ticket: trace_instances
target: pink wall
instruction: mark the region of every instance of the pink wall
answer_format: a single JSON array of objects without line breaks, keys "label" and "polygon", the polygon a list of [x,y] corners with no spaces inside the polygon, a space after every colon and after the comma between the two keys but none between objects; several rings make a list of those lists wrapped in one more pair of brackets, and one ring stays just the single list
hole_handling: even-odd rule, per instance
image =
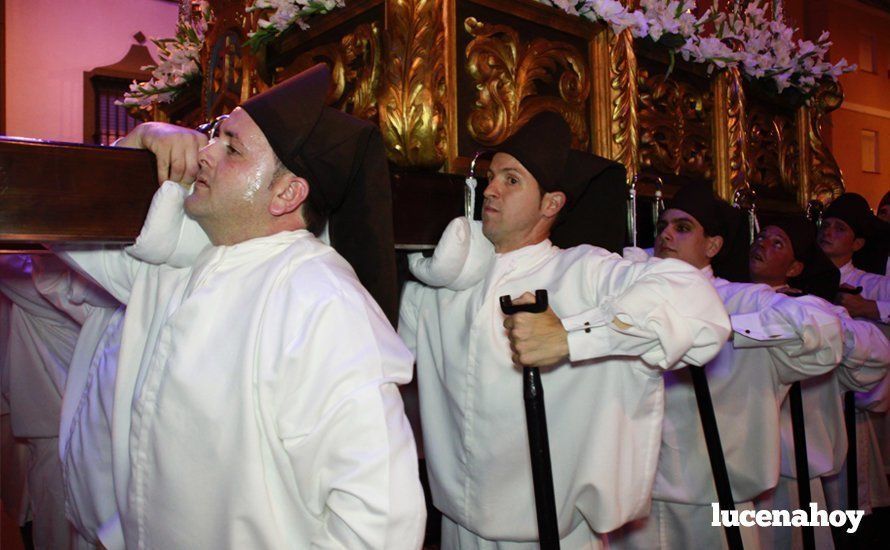
[{"label": "pink wall", "polygon": [[[3,63],[6,79],[6,131],[8,135],[76,142],[83,142],[83,73],[96,67],[113,64],[121,59],[135,40],[131,37],[141,30],[147,37],[169,38],[174,35],[178,8],[176,3],[159,0],[3,0],[6,8],[6,58]],[[152,55],[156,56],[155,48],[151,45]]]}]

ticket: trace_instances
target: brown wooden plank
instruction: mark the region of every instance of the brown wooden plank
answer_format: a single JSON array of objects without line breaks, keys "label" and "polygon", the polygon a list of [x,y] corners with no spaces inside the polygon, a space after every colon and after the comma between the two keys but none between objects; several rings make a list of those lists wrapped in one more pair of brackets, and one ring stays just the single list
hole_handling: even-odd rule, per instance
[{"label": "brown wooden plank", "polygon": [[[31,243],[70,241],[93,242],[130,242],[138,235],[157,185],[154,154],[142,150],[53,142],[0,138],[0,250],[14,250]],[[447,174],[394,171],[392,175],[394,211],[395,240],[399,248],[423,248],[435,244],[450,220],[463,214],[464,194],[462,177]]]},{"label": "brown wooden plank", "polygon": [[154,155],[144,150],[104,147],[76,144],[0,138],[0,242],[44,242],[67,241],[124,242],[133,240],[140,230],[152,197],[158,185]]}]

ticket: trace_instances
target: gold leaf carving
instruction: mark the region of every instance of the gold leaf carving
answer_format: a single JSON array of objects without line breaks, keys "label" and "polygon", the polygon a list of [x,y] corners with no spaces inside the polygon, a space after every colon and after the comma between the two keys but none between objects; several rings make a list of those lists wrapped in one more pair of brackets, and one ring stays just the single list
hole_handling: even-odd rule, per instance
[{"label": "gold leaf carving", "polygon": [[642,166],[660,173],[684,174],[710,180],[714,177],[711,144],[711,129],[710,122],[713,110],[713,97],[709,89],[700,90],[693,84],[683,79],[681,73],[675,73],[667,79],[661,67],[651,68],[640,65],[639,70],[640,161]]},{"label": "gold leaf carving", "polygon": [[808,198],[821,200],[827,202],[843,193],[845,188],[841,171],[830,150],[824,142],[821,132],[825,115],[839,107],[844,99],[843,91],[838,83],[829,81],[822,84],[817,90],[810,102],[810,121],[807,139],[811,155],[810,161]]},{"label": "gold leaf carving", "polygon": [[[589,141],[585,105],[590,93],[590,80],[584,56],[573,45],[538,38],[524,44],[515,30],[505,25],[483,23],[471,17],[465,20],[464,27],[475,38],[466,46],[467,69],[476,85],[476,99],[467,123],[470,134],[479,144],[490,145],[501,143],[532,117],[543,111],[551,111],[561,114],[567,121],[572,131],[574,147],[588,149]],[[542,87],[556,85],[558,95],[542,95]]]},{"label": "gold leaf carving", "polygon": [[222,34],[218,35],[210,50],[210,54],[208,66],[209,78],[206,83],[208,87],[205,93],[206,107],[209,117],[231,111],[242,102],[241,92],[246,69],[244,55],[241,44],[243,41],[239,33],[233,28]]},{"label": "gold leaf carving", "polygon": [[389,158],[398,165],[437,169],[445,162],[447,148],[444,99],[445,95],[445,33],[443,21],[443,0],[390,0],[386,2],[389,46],[379,105],[380,123]]},{"label": "gold leaf carving", "polygon": [[633,48],[633,36],[628,28],[615,36],[610,47],[610,67],[611,131],[612,139],[619,149],[614,159],[623,164],[627,170],[628,181],[632,181],[639,170],[638,158],[639,146],[639,122],[637,106],[638,84],[638,70],[636,57]]},{"label": "gold leaf carving", "polygon": [[[246,36],[256,28],[257,14],[245,14],[243,2],[232,0],[212,0],[211,5],[215,20],[208,30],[201,56],[204,74],[201,103],[205,119],[209,120],[220,114],[228,112],[254,94],[264,89],[256,69],[256,57],[243,47]],[[199,2],[192,1],[193,16],[199,8]]]},{"label": "gold leaf carving", "polygon": [[746,126],[746,104],[741,73],[737,68],[731,68],[727,70],[728,82],[727,108],[728,118],[728,126],[727,130],[729,151],[729,181],[733,191],[747,185],[747,176],[748,172],[746,142],[747,135]]},{"label": "gold leaf carving", "polygon": [[382,50],[379,23],[373,22],[359,25],[350,33],[343,36],[339,41],[316,47],[298,56],[291,66],[297,73],[322,61],[331,67],[333,86],[327,99],[328,103],[358,117],[373,120],[377,118],[377,93],[381,78],[382,66]]},{"label": "gold leaf carving", "polygon": [[796,187],[798,144],[795,121],[792,114],[769,108],[757,102],[752,102],[748,108],[748,135],[750,150],[748,169],[748,179],[750,184],[770,188],[782,188],[793,191]]}]

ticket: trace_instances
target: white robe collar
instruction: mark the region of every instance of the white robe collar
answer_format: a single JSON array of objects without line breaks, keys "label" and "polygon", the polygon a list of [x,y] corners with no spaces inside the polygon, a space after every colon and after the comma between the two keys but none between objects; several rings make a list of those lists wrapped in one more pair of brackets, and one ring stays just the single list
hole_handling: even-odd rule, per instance
[{"label": "white robe collar", "polygon": [[495,258],[495,262],[499,265],[504,265],[517,266],[521,264],[527,264],[531,262],[535,262],[543,257],[548,256],[554,247],[552,243],[548,238],[538,243],[505,253],[496,253]]},{"label": "white robe collar", "polygon": [[712,266],[710,264],[700,269],[700,272],[713,284],[717,279],[714,273]]},{"label": "white robe collar", "polygon": [[195,266],[196,270],[210,263],[216,263],[220,266],[242,264],[250,261],[261,260],[275,255],[299,240],[314,237],[309,231],[303,229],[294,231],[286,231],[267,236],[254,238],[232,245],[209,246],[199,254]]}]

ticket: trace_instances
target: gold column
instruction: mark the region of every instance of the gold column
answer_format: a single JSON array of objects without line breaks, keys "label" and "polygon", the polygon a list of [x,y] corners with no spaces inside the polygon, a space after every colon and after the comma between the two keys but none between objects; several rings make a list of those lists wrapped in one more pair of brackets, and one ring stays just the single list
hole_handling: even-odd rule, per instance
[{"label": "gold column", "polygon": [[445,28],[443,22],[443,9],[445,4],[453,4],[454,0],[387,0],[386,5],[386,26],[388,42],[385,70],[379,101],[380,125],[390,160],[401,166],[434,169],[440,168],[446,160],[448,144],[446,130],[448,114],[444,102],[446,97],[454,94],[446,94],[446,65]]},{"label": "gold column", "polygon": [[[610,111],[609,124],[610,138],[609,148],[610,154],[604,155],[625,165],[629,183],[638,174],[640,165],[639,149],[640,143],[640,124],[638,114],[638,70],[637,61],[633,46],[633,36],[628,28],[611,40],[609,55],[610,60],[609,73],[609,102],[608,107]],[[601,98],[599,104],[605,103]]]}]

